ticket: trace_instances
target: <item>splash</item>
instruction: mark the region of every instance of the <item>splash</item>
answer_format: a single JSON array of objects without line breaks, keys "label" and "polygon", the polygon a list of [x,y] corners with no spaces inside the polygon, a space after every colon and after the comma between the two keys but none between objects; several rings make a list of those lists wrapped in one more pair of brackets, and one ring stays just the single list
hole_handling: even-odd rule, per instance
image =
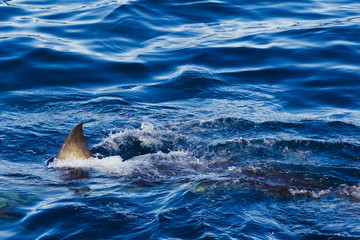
[{"label": "splash", "polygon": [[341,196],[345,196],[351,199],[356,201],[360,201],[360,183],[352,186],[349,186],[345,184],[341,185],[337,191],[336,193]]},{"label": "splash", "polygon": [[103,173],[108,175],[125,176],[130,176],[137,172],[144,174],[150,174],[148,173],[156,174],[156,170],[152,171],[153,167],[152,167],[150,162],[141,160],[125,161],[119,156],[113,156],[109,157],[101,158],[91,158],[84,160],[85,159],[62,160],[56,160],[48,165],[52,168],[69,168],[82,170],[95,171]]},{"label": "splash", "polygon": [[110,133],[109,137],[108,137],[98,144],[95,145],[93,151],[112,155],[117,155],[121,156],[125,160],[130,159],[136,156],[152,153],[162,152],[167,153],[171,151],[176,151],[181,150],[182,143],[185,141],[186,137],[175,133],[169,130],[157,129],[150,123],[145,122],[140,125],[142,126],[138,129],[126,129],[120,132],[116,133]]},{"label": "splash", "polygon": [[318,199],[321,197],[332,193],[331,189],[320,190],[316,190],[302,189],[303,188],[297,189],[293,188],[289,188],[289,191],[292,196],[297,197],[310,197],[314,199]]},{"label": "splash", "polygon": [[49,168],[62,169],[75,169],[89,171],[94,171],[109,176],[121,177],[122,176],[144,178],[165,178],[198,174],[202,169],[206,169],[206,165],[197,159],[192,157],[188,152],[176,151],[172,151],[168,153],[159,152],[152,154],[141,155],[125,161],[119,156],[113,156],[102,158],[93,157],[85,160],[83,159],[61,160],[55,160],[48,165]]}]

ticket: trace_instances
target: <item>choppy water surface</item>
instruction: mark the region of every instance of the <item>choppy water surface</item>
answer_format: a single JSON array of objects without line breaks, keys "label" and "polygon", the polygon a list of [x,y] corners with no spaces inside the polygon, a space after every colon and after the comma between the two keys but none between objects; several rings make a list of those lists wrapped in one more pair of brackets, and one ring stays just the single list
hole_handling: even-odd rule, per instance
[{"label": "choppy water surface", "polygon": [[[311,1],[127,1],[24,1],[0,1],[0,239],[360,239],[360,4],[355,0]],[[95,157],[87,160],[46,162],[54,157],[68,132],[80,122],[84,123],[84,133]]]}]

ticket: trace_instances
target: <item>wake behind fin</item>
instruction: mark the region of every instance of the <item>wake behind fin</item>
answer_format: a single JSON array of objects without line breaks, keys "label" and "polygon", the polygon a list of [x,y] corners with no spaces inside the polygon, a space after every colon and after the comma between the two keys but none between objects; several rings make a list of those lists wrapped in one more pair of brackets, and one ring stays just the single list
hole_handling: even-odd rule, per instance
[{"label": "wake behind fin", "polygon": [[65,139],[60,148],[55,158],[59,160],[70,159],[87,159],[92,157],[93,155],[89,149],[88,145],[83,134],[82,123],[81,123],[72,129]]}]

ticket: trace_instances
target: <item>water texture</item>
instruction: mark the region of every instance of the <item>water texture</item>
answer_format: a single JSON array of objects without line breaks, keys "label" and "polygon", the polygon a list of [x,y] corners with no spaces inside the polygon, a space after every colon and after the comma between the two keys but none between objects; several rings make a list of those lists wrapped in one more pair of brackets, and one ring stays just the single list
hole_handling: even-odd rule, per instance
[{"label": "water texture", "polygon": [[[50,1],[2,0],[0,4],[0,239],[339,239],[360,239],[360,3],[354,0],[256,1],[157,1],[124,0]],[[79,123],[84,123],[84,133],[94,157],[87,160],[52,161],[68,132]]]}]

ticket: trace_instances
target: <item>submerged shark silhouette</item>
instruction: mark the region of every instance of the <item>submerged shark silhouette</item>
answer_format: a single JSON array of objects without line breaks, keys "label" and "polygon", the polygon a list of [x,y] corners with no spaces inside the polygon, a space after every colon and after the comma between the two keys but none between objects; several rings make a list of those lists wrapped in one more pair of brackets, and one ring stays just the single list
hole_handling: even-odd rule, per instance
[{"label": "submerged shark silhouette", "polygon": [[93,157],[93,155],[89,148],[85,138],[83,134],[82,123],[74,127],[67,136],[61,146],[55,158],[59,160],[72,159],[87,159]]},{"label": "submerged shark silhouette", "polygon": [[[291,197],[307,197],[318,198],[324,195],[332,193],[331,188],[319,181],[309,181],[305,179],[299,178],[293,174],[285,174],[280,172],[258,171],[247,170],[243,172],[246,175],[241,177],[234,182],[234,186],[239,183],[246,188],[252,188],[262,190],[266,190],[270,193],[278,196]],[[93,155],[89,148],[83,133],[82,123],[74,127],[67,136],[61,146],[55,158],[48,161],[48,164],[55,160],[88,159],[94,156]],[[88,178],[89,176],[88,172],[81,169],[66,168],[66,170],[62,176],[62,179],[66,181],[72,181],[75,179],[81,179]],[[210,180],[195,186],[191,191],[194,193],[203,193],[210,189],[214,189],[214,187],[222,187],[222,182],[213,182]],[[343,188],[347,191],[359,191],[360,184]],[[86,187],[83,189],[75,189],[75,193],[86,193],[90,191],[90,189]],[[230,185],[226,181],[224,186],[231,186],[231,180]],[[334,190],[339,192],[345,190],[339,189],[341,190]]]}]

